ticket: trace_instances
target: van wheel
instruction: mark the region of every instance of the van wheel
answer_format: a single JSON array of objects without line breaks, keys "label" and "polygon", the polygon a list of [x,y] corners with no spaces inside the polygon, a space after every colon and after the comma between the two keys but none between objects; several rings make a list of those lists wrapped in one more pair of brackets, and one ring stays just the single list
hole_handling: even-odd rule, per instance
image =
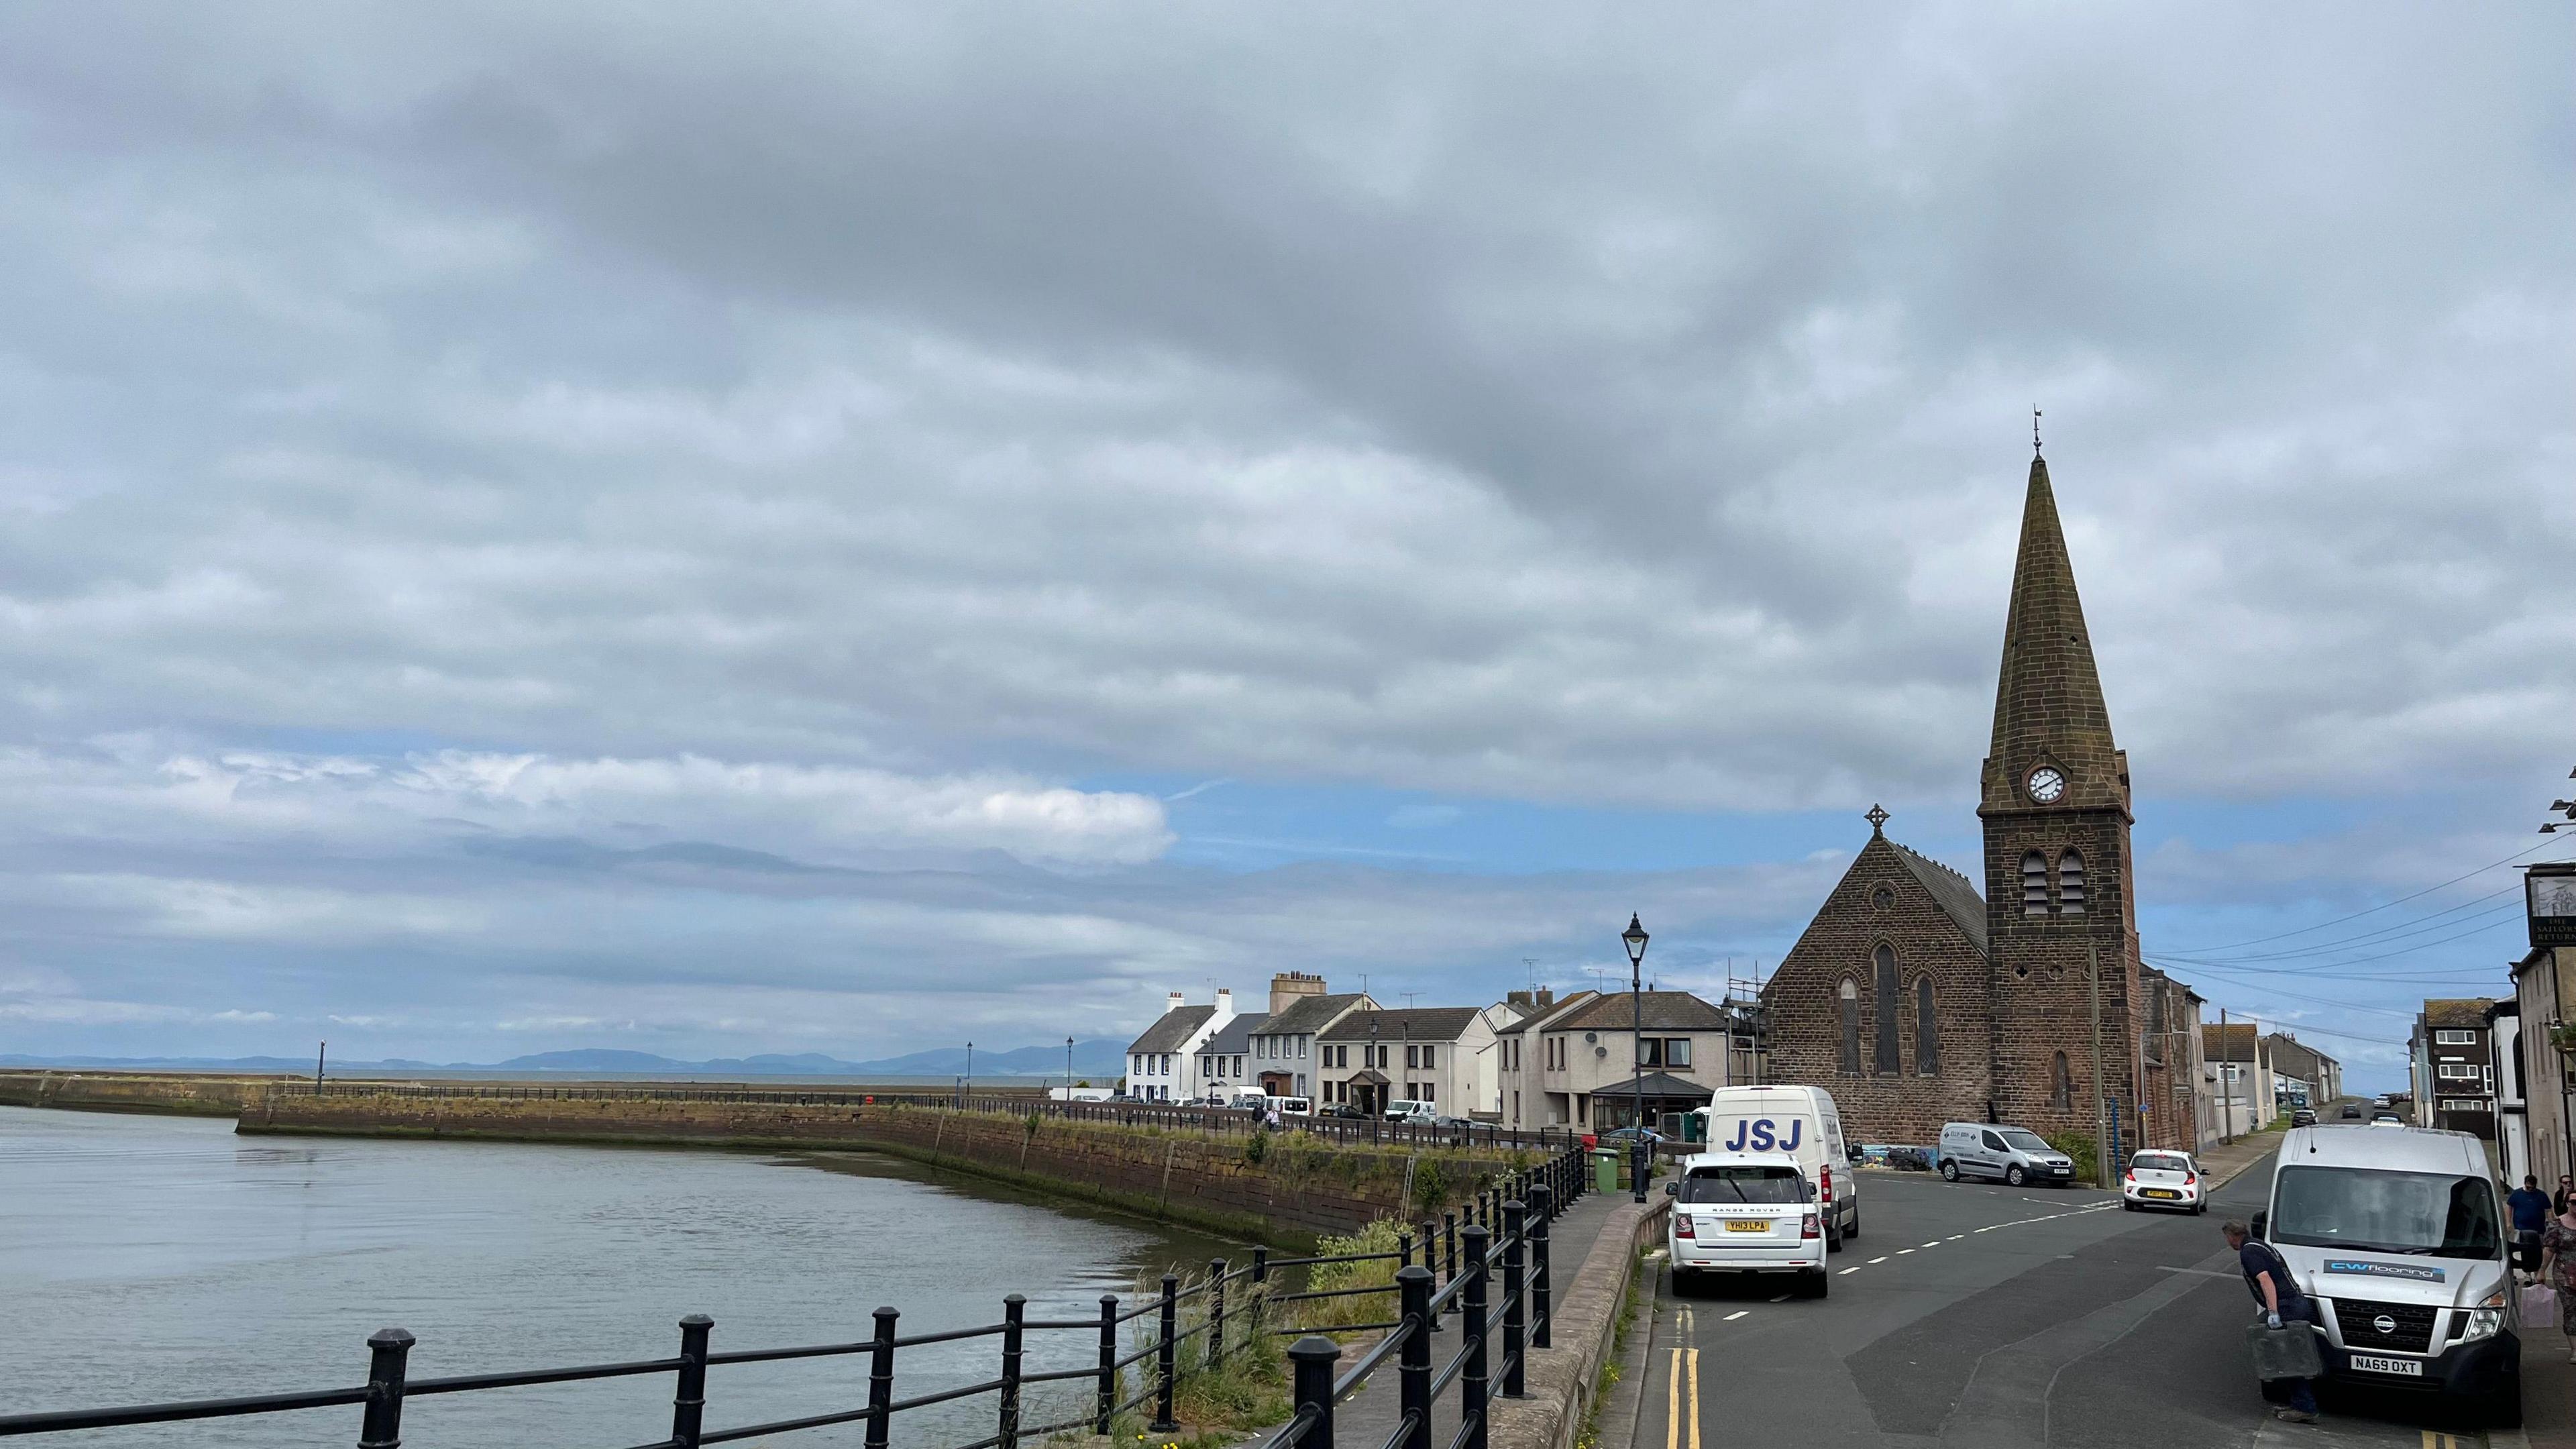
[{"label": "van wheel", "polygon": [[2020,1164],[2012,1164],[2006,1169],[2005,1180],[2008,1185],[2018,1188],[2025,1185],[2025,1174]]},{"label": "van wheel", "polygon": [[2524,1418],[2520,1377],[2518,1373],[2507,1378],[2500,1387],[2488,1395],[2481,1406],[2481,1420],[2486,1428],[2515,1429],[2521,1426]]},{"label": "van wheel", "polygon": [[1954,1161],[1944,1160],[1940,1168],[1941,1175],[1946,1182],[1955,1183],[1959,1181],[1960,1175],[1957,1165]]},{"label": "van wheel", "polygon": [[1824,1299],[1829,1295],[1830,1277],[1826,1271],[1820,1268],[1803,1274],[1799,1286],[1800,1295],[1810,1299]]},{"label": "van wheel", "polygon": [[1843,1233],[1847,1239],[1856,1239],[1860,1234],[1860,1227],[1857,1209],[1854,1209]]},{"label": "van wheel", "polygon": [[1826,1235],[1826,1245],[1829,1253],[1841,1252],[1844,1247],[1844,1237],[1839,1226],[1829,1226]]}]

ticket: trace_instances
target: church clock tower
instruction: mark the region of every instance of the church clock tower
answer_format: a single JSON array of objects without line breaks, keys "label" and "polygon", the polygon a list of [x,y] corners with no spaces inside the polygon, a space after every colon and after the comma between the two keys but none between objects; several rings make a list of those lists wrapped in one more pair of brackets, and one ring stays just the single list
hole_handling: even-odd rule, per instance
[{"label": "church clock tower", "polygon": [[[1984,762],[1979,813],[1984,829],[1993,1109],[1996,1118],[2047,1133],[2096,1131],[2096,1040],[2102,1093],[2124,1122],[2123,1145],[2137,1143],[2139,954],[2131,879],[2131,795],[2126,755],[2116,747],[2044,458],[2033,457],[1998,681],[1990,754]],[[2100,1027],[2093,1026],[2097,972]]]}]

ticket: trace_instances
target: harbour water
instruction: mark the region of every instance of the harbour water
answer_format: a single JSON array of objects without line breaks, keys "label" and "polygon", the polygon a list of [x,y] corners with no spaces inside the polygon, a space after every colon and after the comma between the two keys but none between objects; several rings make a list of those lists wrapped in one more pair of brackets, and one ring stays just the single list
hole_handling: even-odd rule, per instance
[{"label": "harbour water", "polygon": [[[680,1316],[710,1314],[717,1350],[863,1340],[877,1305],[901,1308],[904,1334],[998,1321],[1006,1293],[1026,1293],[1030,1319],[1093,1318],[1104,1292],[1127,1298],[1164,1271],[1246,1251],[1187,1231],[1077,1209],[864,1153],[768,1154],[481,1143],[235,1137],[229,1122],[0,1107],[0,1413],[342,1386],[364,1382],[367,1334],[392,1325],[414,1332],[413,1377],[662,1357],[676,1351]],[[667,1435],[672,1378],[650,1377],[423,1398],[406,1406],[403,1441],[420,1449],[612,1449]],[[861,1356],[714,1369],[707,1396],[709,1429],[862,1406],[867,1360]],[[347,1446],[358,1439],[355,1407],[37,1438],[82,1446]],[[898,1361],[899,1398],[995,1376],[997,1343],[987,1338],[906,1351]],[[991,1434],[994,1402],[987,1396],[897,1417],[894,1443],[930,1449]],[[1029,1372],[1092,1363],[1097,1336],[1078,1331],[1030,1334]],[[1087,1389],[1057,1385],[1030,1420],[1073,1415]],[[779,1438],[779,1445],[858,1444],[854,1425]]]}]

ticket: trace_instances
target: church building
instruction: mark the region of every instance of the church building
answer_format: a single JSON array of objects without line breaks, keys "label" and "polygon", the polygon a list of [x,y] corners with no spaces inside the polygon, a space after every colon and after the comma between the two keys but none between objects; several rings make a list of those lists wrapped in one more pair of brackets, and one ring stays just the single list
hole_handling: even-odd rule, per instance
[{"label": "church building", "polygon": [[1777,1079],[1824,1086],[1833,1093],[1852,1141],[1931,1144],[1946,1121],[2002,1121],[2052,1135],[2096,1131],[2096,1075],[2104,1109],[2119,1121],[2122,1147],[2194,1145],[2193,1073],[2165,1068],[2195,996],[2142,964],[2131,880],[2131,793],[2127,756],[2115,743],[2044,458],[2033,457],[2005,632],[1989,753],[1981,768],[1982,884],[1887,837],[1885,811],[1870,811],[1871,836],[1763,990]]}]

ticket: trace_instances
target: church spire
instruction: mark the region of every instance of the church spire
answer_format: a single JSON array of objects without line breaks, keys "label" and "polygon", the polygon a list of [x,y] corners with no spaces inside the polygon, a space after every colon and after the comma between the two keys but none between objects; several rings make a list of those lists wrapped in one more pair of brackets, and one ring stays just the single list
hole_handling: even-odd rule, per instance
[{"label": "church spire", "polygon": [[[2045,460],[2035,456],[2031,465],[1998,684],[1990,756],[1986,763],[1983,802],[1986,811],[2047,806],[2127,806],[2127,792]],[[2057,785],[2030,779],[2042,766],[2056,770]]]}]

